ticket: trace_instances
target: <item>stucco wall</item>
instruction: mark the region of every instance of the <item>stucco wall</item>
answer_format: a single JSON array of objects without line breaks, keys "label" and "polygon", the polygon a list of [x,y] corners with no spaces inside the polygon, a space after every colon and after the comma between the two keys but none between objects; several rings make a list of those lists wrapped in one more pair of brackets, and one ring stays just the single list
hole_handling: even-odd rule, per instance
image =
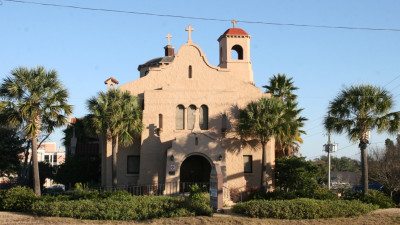
[{"label": "stucco wall", "polygon": [[[119,184],[132,184],[136,182],[141,184],[161,183],[179,179],[179,172],[172,176],[167,175],[169,166],[167,158],[167,154],[174,154],[177,170],[187,155],[197,151],[204,154],[214,163],[220,164],[225,174],[225,185],[231,187],[255,186],[259,184],[259,177],[261,154],[261,148],[242,146],[235,139],[233,134],[238,110],[251,101],[256,100],[265,95],[261,90],[252,84],[253,77],[250,59],[245,62],[227,63],[224,68],[210,66],[204,54],[197,45],[190,43],[182,46],[177,53],[172,63],[155,68],[150,68],[149,73],[140,79],[127,83],[119,87],[122,90],[126,90],[135,95],[144,98],[143,122],[144,130],[141,135],[141,146],[122,148],[118,154],[118,172]],[[198,126],[199,109],[196,113],[197,122],[194,130],[175,130],[175,120],[176,106],[182,104],[186,109],[191,105],[195,105],[198,110],[202,104],[207,105],[209,112],[209,130],[200,130]],[[127,154],[140,154],[141,160],[139,177],[126,176],[126,158]],[[243,174],[243,154],[253,156],[253,174]],[[226,114],[229,122],[228,133],[221,133],[222,119],[222,114]],[[245,40],[237,39],[242,45],[247,55],[249,53],[249,37]],[[269,155],[267,159],[274,163],[273,146],[273,140],[268,146]],[[159,115],[163,114],[163,128],[161,132],[157,132]],[[192,78],[188,77],[188,66],[192,66],[193,73]],[[198,145],[194,146],[193,138],[197,135],[199,139]],[[217,160],[218,155],[223,155],[222,161]],[[111,149],[108,145],[107,155],[110,155]],[[235,40],[229,40],[229,45],[234,44]],[[227,55],[230,49],[225,49]],[[103,178],[108,181],[112,178]]]}]

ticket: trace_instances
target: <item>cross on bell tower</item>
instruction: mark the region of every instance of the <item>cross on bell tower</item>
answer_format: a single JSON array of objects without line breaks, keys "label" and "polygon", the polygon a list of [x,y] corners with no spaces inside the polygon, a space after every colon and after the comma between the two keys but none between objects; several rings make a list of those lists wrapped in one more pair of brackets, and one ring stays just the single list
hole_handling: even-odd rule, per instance
[{"label": "cross on bell tower", "polygon": [[188,39],[187,43],[192,43],[191,33],[195,30],[193,28],[190,24],[188,27],[186,27],[185,31],[189,32],[188,33]]},{"label": "cross on bell tower", "polygon": [[231,20],[232,26],[234,29],[235,27],[236,26],[238,21],[234,19]]}]

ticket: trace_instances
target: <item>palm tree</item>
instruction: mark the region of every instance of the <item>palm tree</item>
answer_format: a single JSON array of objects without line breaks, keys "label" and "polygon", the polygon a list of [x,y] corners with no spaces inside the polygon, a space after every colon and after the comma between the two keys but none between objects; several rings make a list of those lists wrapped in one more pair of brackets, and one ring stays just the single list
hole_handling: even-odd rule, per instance
[{"label": "palm tree", "polygon": [[46,71],[45,67],[40,67],[29,69],[22,66],[11,71],[11,75],[5,78],[0,87],[0,97],[5,105],[1,106],[1,114],[6,117],[9,125],[23,129],[24,134],[30,141],[32,148],[32,153],[34,184],[35,195],[41,195],[38,163],[37,152],[39,135],[43,132],[49,134],[53,132],[56,127],[63,126],[67,121],[67,117],[72,111],[72,106],[67,104],[68,92],[62,85],[58,78],[57,72],[53,70]]},{"label": "palm tree", "polygon": [[382,88],[370,85],[361,85],[357,86],[352,86],[348,88],[344,88],[334,100],[329,103],[328,113],[324,121],[325,128],[330,132],[332,131],[338,133],[346,132],[351,141],[359,141],[359,146],[361,153],[362,178],[363,192],[364,194],[368,192],[368,160],[367,146],[369,143],[369,133],[375,129],[379,132],[384,132],[395,133],[399,131],[400,125],[400,112],[390,112],[393,106],[393,99],[392,95]]},{"label": "palm tree", "polygon": [[279,73],[275,75],[269,80],[269,85],[266,85],[262,87],[266,88],[266,93],[270,93],[273,97],[276,97],[280,98],[286,102],[291,101],[295,101],[297,97],[293,92],[298,89],[298,88],[294,86],[293,78],[287,78],[286,74],[279,74]]},{"label": "palm tree", "polygon": [[292,78],[288,78],[285,74],[278,74],[269,79],[269,85],[262,86],[266,89],[266,93],[270,93],[272,97],[281,99],[286,106],[286,117],[292,120],[291,125],[288,129],[283,131],[276,136],[276,145],[275,143],[276,150],[284,156],[290,155],[290,153],[298,151],[299,146],[303,141],[300,135],[306,133],[301,129],[304,125],[304,123],[307,119],[299,115],[303,109],[298,109],[297,96],[293,92],[299,88],[295,87]]},{"label": "palm tree", "polygon": [[105,137],[107,141],[111,141],[112,145],[112,183],[114,187],[117,185],[117,155],[119,143],[125,146],[132,144],[136,134],[137,135],[142,132],[141,111],[136,97],[132,96],[129,92],[123,92],[118,89],[111,89],[106,92],[100,92],[97,97],[93,97],[88,100],[87,105],[90,112],[91,112],[90,117],[97,134],[101,137]]},{"label": "palm tree", "polygon": [[[237,130],[240,136],[245,138],[256,139],[262,144],[262,165],[260,185],[261,189],[265,191],[267,187],[267,179],[266,174],[267,170],[266,157],[266,150],[267,144],[272,138],[276,137],[291,126],[292,121],[287,119],[285,115],[286,106],[279,98],[262,98],[257,101],[249,103],[246,108],[239,110],[239,120]],[[272,173],[272,164],[269,169]],[[273,182],[273,177],[268,178]]]}]

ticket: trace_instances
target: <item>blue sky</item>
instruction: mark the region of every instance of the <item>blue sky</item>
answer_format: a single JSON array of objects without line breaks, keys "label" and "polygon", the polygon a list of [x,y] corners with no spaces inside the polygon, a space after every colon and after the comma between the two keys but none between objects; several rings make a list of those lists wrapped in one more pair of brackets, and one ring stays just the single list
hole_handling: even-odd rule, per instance
[{"label": "blue sky", "polygon": [[[4,1],[0,8],[0,79],[6,77],[12,69],[18,66],[33,66],[40,65],[57,70],[62,81],[70,92],[70,103],[74,105],[74,116],[80,117],[86,113],[85,101],[99,91],[105,89],[103,82],[108,76],[115,76],[122,84],[138,78],[137,66],[149,59],[163,55],[163,47],[166,43],[165,35],[170,32],[173,36],[172,43],[177,50],[188,38],[184,28],[190,23],[194,28],[193,39],[205,52],[210,62],[216,66],[218,58],[218,43],[216,38],[232,25],[228,22],[217,22],[77,10],[15,3]],[[251,55],[256,85],[260,87],[265,84],[272,75],[278,73],[285,73],[294,78],[295,84],[300,88],[298,92],[300,106],[304,108],[304,114],[309,120],[304,128],[307,132],[300,152],[309,158],[314,158],[323,154],[322,146],[326,141],[322,125],[322,118],[330,101],[343,87],[358,84],[372,84],[384,86],[395,95],[395,109],[400,111],[400,78],[388,84],[391,80],[400,75],[400,32],[345,30],[306,28],[239,23],[238,27],[245,29],[251,36]],[[34,0],[40,2],[85,6],[90,7],[188,16],[257,21],[342,26],[400,28],[400,1],[347,0],[325,1],[312,0],[292,1],[287,0],[275,1],[215,1],[172,1],[87,0],[83,1],[51,0]],[[359,157],[356,144],[336,152],[337,156]],[[339,145],[339,149],[351,145],[345,135],[334,135],[334,139]],[[382,141],[389,136],[372,134],[371,147],[382,145]],[[60,143],[61,132],[57,131],[50,139]]]}]

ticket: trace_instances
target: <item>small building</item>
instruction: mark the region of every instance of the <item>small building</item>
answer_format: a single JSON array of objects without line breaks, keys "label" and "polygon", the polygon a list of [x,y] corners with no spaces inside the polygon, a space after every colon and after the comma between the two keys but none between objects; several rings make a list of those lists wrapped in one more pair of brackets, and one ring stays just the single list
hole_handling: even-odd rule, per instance
[{"label": "small building", "polygon": [[[211,65],[202,49],[192,41],[192,33],[193,29],[190,25],[186,30],[188,34],[188,41],[182,45],[176,53],[168,35],[168,43],[164,48],[164,56],[152,59],[138,66],[139,79],[118,86],[119,90],[128,91],[139,98],[143,112],[143,121],[144,129],[139,140],[129,147],[120,146],[117,155],[117,173],[118,185],[136,185],[165,184],[165,191],[169,190],[168,185],[191,183],[209,183],[211,170],[217,169],[222,172],[224,191],[243,191],[247,188],[259,187],[260,183],[261,163],[262,155],[260,143],[244,144],[235,131],[239,109],[244,107],[250,102],[269,96],[254,85],[250,49],[251,36],[243,29],[235,27],[228,29],[217,38],[220,47],[216,51],[219,55],[219,62],[217,66]],[[108,143],[102,151],[102,186],[112,186],[112,158],[111,143]],[[275,143],[273,139],[267,145],[268,183],[272,189],[272,171],[275,161]],[[113,82],[108,78],[108,84]]]},{"label": "small building", "polygon": [[38,149],[38,161],[41,162],[46,162],[50,164],[52,166],[57,166],[65,162],[65,152],[63,151],[58,150],[55,142],[45,142],[41,144],[41,145]]}]

